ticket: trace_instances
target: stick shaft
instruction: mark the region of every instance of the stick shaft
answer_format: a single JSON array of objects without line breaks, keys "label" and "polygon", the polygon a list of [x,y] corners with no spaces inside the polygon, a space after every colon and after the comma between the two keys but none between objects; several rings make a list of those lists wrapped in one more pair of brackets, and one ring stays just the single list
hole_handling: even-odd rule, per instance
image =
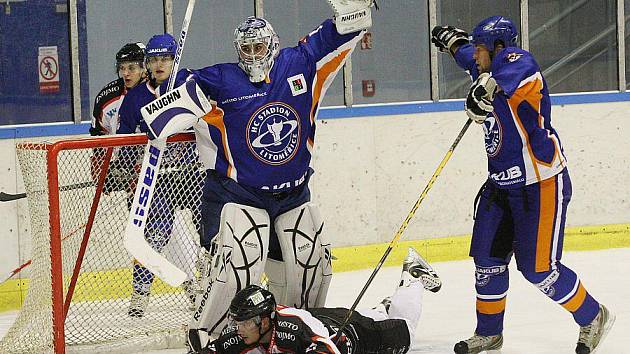
[{"label": "stick shaft", "polygon": [[405,219],[388,246],[388,247],[365,284],[361,291],[349,310],[342,324],[337,331],[335,336],[338,340],[343,329],[346,327],[350,320],[353,312],[370,285],[392,250],[400,240],[404,231],[415,214],[419,206],[424,199],[443,169],[446,164],[450,159],[454,151],[473,120],[468,119],[453,143],[440,163],[434,173]]},{"label": "stick shaft", "polygon": [[[4,202],[16,200],[24,198],[28,195],[25,193],[9,194],[11,193],[0,192],[0,202]],[[90,181],[86,182],[83,182],[64,186],[60,187],[60,191],[66,191],[94,186],[96,182]],[[40,192],[42,191],[37,191]]]}]

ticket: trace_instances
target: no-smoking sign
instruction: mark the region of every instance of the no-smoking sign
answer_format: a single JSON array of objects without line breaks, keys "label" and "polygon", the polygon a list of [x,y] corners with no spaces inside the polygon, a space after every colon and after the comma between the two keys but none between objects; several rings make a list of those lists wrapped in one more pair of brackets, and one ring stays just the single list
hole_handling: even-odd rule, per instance
[{"label": "no-smoking sign", "polygon": [[38,72],[40,93],[54,93],[59,92],[60,88],[59,79],[59,62],[57,48],[56,46],[50,46],[46,47],[39,47],[38,58]]}]

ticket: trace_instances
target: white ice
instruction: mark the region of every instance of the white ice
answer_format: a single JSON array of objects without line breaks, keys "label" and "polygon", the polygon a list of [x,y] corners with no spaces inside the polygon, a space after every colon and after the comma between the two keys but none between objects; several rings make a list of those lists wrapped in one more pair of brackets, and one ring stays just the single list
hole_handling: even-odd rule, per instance
[{"label": "white ice", "polygon": [[[552,354],[573,353],[578,334],[578,328],[569,313],[546,297],[519,274],[513,261],[510,273],[511,286],[508,294],[503,349],[492,353],[515,354]],[[444,285],[439,293],[425,293],[422,316],[411,353],[452,353],[454,343],[471,335],[475,326],[475,294],[472,260],[436,263],[432,265],[440,275]],[[564,255],[563,262],[577,273],[588,291],[599,301],[605,304],[617,317],[616,323],[597,354],[616,354],[629,353],[628,345],[630,329],[630,248],[583,252],[569,252]],[[370,274],[370,270],[334,274],[327,305],[349,307],[353,302]],[[393,292],[400,275],[400,267],[388,267],[381,270],[363,298],[359,307],[371,307]],[[16,314],[2,314],[0,318],[0,337],[4,334]],[[154,351],[150,353],[172,354],[185,352],[181,349]]]}]

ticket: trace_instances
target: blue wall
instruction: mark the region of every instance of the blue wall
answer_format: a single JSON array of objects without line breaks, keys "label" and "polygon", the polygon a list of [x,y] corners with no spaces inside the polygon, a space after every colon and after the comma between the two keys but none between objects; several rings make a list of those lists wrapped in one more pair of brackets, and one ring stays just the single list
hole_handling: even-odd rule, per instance
[{"label": "blue wall", "polygon": [[[24,2],[10,3],[10,14],[6,14],[6,5],[0,5],[0,72],[0,125],[52,122],[72,122],[72,89],[69,36],[69,14],[66,1],[36,0],[29,0]],[[39,46],[57,46],[60,66],[60,89],[59,93],[45,94],[39,93],[38,62],[38,50]],[[87,87],[88,82],[85,0],[79,0],[78,5],[78,14],[80,65],[82,107],[82,118],[88,119],[89,101]],[[56,12],[57,4],[65,8],[65,12]]]}]

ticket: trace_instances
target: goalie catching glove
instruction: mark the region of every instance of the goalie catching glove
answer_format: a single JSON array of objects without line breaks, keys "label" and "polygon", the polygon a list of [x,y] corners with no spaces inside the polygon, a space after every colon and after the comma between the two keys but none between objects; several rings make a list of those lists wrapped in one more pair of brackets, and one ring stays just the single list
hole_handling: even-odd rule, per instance
[{"label": "goalie catching glove", "polygon": [[167,92],[162,95],[141,108],[142,116],[146,123],[149,129],[148,135],[150,139],[165,139],[169,136],[185,130],[191,127],[197,122],[199,118],[212,111],[212,106],[194,80],[188,80],[176,89]]},{"label": "goalie catching glove", "polygon": [[469,37],[468,33],[461,29],[451,26],[435,26],[431,32],[431,42],[437,47],[440,52],[449,52],[453,53],[452,47],[456,44],[459,46],[469,43]]},{"label": "goalie catching glove", "polygon": [[483,123],[489,113],[493,112],[493,108],[492,103],[498,87],[494,78],[491,77],[489,73],[482,73],[473,83],[468,94],[465,105],[466,112],[469,118],[479,124]]},{"label": "goalie catching glove", "polygon": [[371,11],[370,7],[374,5],[378,9],[375,0],[328,0],[328,2],[332,8],[334,13],[333,19],[336,25],[337,30],[339,34],[346,34],[366,29],[372,26]]}]

